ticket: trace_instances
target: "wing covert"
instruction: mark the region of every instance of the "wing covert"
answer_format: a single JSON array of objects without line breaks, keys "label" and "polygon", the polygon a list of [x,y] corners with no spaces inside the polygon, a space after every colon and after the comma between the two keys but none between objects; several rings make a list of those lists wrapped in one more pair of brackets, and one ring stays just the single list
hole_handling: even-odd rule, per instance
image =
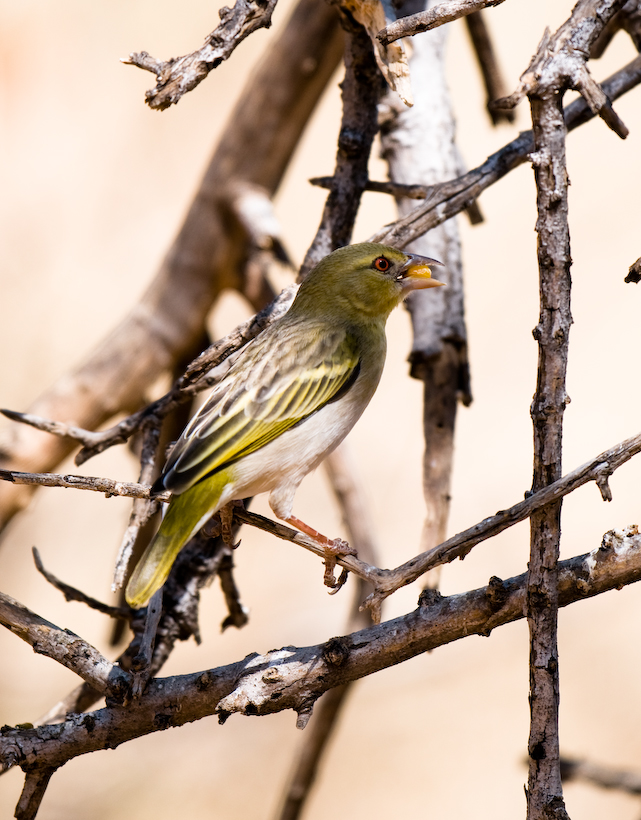
[{"label": "wing covert", "polygon": [[267,444],[349,388],[357,376],[359,368],[359,353],[356,338],[345,330],[328,331],[325,327],[301,337],[294,327],[279,335],[276,351],[268,342],[275,343],[275,334],[268,340],[261,335],[249,345],[189,424],[172,451],[164,471],[164,487],[180,493],[212,471],[232,463]]}]

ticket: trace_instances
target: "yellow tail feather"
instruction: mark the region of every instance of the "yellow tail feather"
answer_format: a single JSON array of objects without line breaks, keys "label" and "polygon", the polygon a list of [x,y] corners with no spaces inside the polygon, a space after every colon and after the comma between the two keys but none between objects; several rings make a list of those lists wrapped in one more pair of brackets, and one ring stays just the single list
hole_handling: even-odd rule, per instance
[{"label": "yellow tail feather", "polygon": [[130,579],[126,589],[126,601],[132,608],[139,608],[145,605],[149,599],[165,582],[172,566],[180,550],[205,522],[212,515],[220,509],[220,500],[223,490],[230,480],[228,472],[224,470],[197,483],[183,493],[172,498],[159,530],[139,561]]}]

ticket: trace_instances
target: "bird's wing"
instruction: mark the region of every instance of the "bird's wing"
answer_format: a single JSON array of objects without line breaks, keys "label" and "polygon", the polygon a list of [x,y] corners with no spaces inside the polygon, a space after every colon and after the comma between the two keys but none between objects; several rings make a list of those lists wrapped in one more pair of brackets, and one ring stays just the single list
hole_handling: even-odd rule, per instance
[{"label": "bird's wing", "polygon": [[341,329],[300,334],[295,326],[279,333],[276,346],[263,344],[260,337],[234,365],[187,427],[171,454],[164,472],[164,487],[181,493],[205,475],[221,467],[228,465],[266,445],[290,428],[328,403],[342,395],[351,387],[359,372],[359,356],[357,340],[349,331]]}]

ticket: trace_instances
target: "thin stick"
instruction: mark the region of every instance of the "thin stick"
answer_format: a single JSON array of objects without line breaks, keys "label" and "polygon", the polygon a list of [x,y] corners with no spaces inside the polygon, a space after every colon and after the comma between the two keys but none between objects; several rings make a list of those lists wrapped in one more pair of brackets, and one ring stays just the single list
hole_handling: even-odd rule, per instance
[{"label": "thin stick", "polygon": [[164,61],[157,60],[146,52],[131,53],[128,58],[121,59],[123,63],[133,65],[156,74],[157,82],[155,89],[148,90],[145,95],[145,101],[152,109],[163,110],[178,102],[182,96],[195,88],[208,74],[225,60],[229,58],[235,49],[245,38],[258,29],[270,27],[272,14],[277,0],[268,0],[264,2],[257,0],[238,0],[233,8],[224,7],[219,10],[221,24],[206,37],[203,47],[185,56]]},{"label": "thin stick", "polygon": [[485,8],[501,4],[505,0],[447,0],[434,6],[427,10],[401,18],[390,24],[377,35],[383,45],[387,45],[392,42],[403,37],[415,35],[435,28]]}]

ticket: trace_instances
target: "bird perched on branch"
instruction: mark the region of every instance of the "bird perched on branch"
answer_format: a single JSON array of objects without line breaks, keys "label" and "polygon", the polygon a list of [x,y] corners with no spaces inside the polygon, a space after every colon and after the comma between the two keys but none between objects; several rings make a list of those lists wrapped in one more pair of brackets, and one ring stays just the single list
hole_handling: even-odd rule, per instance
[{"label": "bird perched on branch", "polygon": [[179,551],[210,517],[229,502],[270,491],[269,503],[276,516],[312,537],[331,555],[350,553],[349,545],[339,539],[331,541],[292,515],[293,498],[300,483],[348,434],[373,396],[381,375],[386,351],[385,323],[390,313],[410,291],[444,284],[431,278],[431,267],[442,263],[379,244],[365,243],[340,248],[323,259],[304,280],[289,311],[243,348],[234,364],[187,426],[171,452],[162,474],[152,489],[152,494],[170,490],[174,493],[159,530],[139,562],[127,586],[126,597],[131,607],[141,607],[164,583]]}]

